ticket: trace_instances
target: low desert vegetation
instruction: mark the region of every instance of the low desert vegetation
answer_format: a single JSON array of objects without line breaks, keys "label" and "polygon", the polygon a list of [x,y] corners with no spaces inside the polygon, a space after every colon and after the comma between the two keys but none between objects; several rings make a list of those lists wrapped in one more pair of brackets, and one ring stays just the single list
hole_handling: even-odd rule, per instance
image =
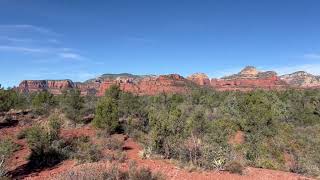
[{"label": "low desert vegetation", "polygon": [[71,140],[72,147],[71,149],[71,153],[70,153],[72,158],[77,160],[78,163],[88,163],[95,162],[99,161],[102,157],[102,155],[99,147],[91,142],[89,138],[90,137],[80,136],[82,137],[75,138]]},{"label": "low desert vegetation", "polygon": [[[92,123],[98,122],[105,125],[97,125],[101,129],[105,128],[111,133],[124,132],[133,137],[143,144],[145,151],[140,153],[145,157],[160,156],[167,159],[175,159],[185,164],[205,169],[227,170],[234,173],[242,174],[245,166],[290,171],[298,173],[317,176],[319,172],[320,165],[318,160],[320,156],[316,152],[320,147],[319,142],[320,108],[320,92],[316,90],[310,90],[264,91],[260,90],[249,92],[217,92],[206,89],[196,89],[190,93],[184,95],[178,94],[163,94],[155,96],[136,96],[129,93],[125,93],[114,87],[109,90],[98,104],[96,114],[98,118]],[[230,144],[229,139],[239,131],[243,133],[244,139],[241,144]],[[288,152],[293,158],[294,166],[287,168],[285,156]]]},{"label": "low desert vegetation", "polygon": [[[135,139],[142,145],[144,150],[140,154],[142,158],[160,157],[166,159],[173,159],[188,167],[194,167],[198,169],[219,170],[226,170],[233,173],[244,174],[246,166],[287,171],[313,176],[320,176],[320,90],[253,91],[249,92],[217,92],[210,89],[196,88],[185,94],[162,94],[154,96],[137,96],[130,93],[122,92],[118,86],[111,86],[103,97],[81,96],[79,91],[67,91],[62,95],[54,96],[47,92],[43,92],[32,94],[23,94],[10,90],[0,89],[0,111],[7,111],[17,109],[29,108],[44,116],[49,116],[48,122],[45,126],[36,125],[20,134],[19,138],[26,138],[31,151],[30,161],[42,166],[46,164],[54,164],[58,161],[68,158],[78,159],[79,162],[91,162],[100,160],[99,147],[94,146],[89,140],[82,139],[66,140],[59,136],[61,126],[60,117],[52,114],[57,111],[76,124],[88,123],[82,121],[83,116],[94,114],[94,118],[91,123],[100,133],[102,139],[109,140],[101,147],[116,151],[120,151],[124,143],[112,138],[112,134],[123,133]],[[230,138],[234,137],[237,132],[241,132],[243,140],[239,143],[230,143]],[[291,156],[291,162],[287,164],[287,156]]]},{"label": "low desert vegetation", "polygon": [[127,171],[120,170],[120,168],[116,165],[114,165],[102,174],[102,179],[107,180],[163,180],[165,179],[163,175],[160,173],[154,173],[148,168],[143,167],[139,168],[137,168],[136,162],[132,161],[129,164],[129,170]]},{"label": "low desert vegetation", "polygon": [[19,149],[19,145],[18,145],[12,141],[14,140],[8,139],[0,139],[0,179],[5,179],[7,175],[8,171],[7,166],[7,161],[13,153]]},{"label": "low desert vegetation", "polygon": [[85,179],[106,180],[162,180],[166,179],[164,175],[158,172],[153,172],[148,168],[142,167],[138,167],[135,161],[130,161],[128,170],[121,169],[118,163],[110,164],[102,169],[96,170],[98,169],[94,168],[91,169],[84,165],[84,166],[76,170],[72,169],[59,175],[56,179],[72,180]]},{"label": "low desert vegetation", "polygon": [[101,160],[101,153],[99,148],[90,141],[89,137],[82,136],[78,137],[73,137],[68,139],[64,139],[60,136],[60,132],[62,121],[57,114],[55,114],[48,117],[48,123],[44,125],[40,125],[36,124],[30,128],[23,130],[21,134],[18,135],[19,138],[25,138],[29,147],[31,151],[29,158],[29,164],[33,167],[41,168],[46,167],[50,167],[55,165],[63,160],[68,159],[75,159],[78,163],[95,162]]}]

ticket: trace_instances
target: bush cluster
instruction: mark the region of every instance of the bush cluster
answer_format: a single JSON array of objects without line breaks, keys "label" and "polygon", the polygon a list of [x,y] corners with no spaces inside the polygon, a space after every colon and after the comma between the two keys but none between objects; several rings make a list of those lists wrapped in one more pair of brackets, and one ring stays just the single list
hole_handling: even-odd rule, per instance
[{"label": "bush cluster", "polygon": [[[218,92],[206,89],[195,89],[189,93],[183,95],[179,94],[162,94],[155,96],[135,96],[129,93],[120,92],[119,87],[111,87],[97,105],[95,125],[112,133],[122,130],[129,135],[138,139],[149,153],[144,157],[151,157],[153,153],[160,155],[164,158],[171,158],[179,160],[183,163],[207,169],[229,169],[238,173],[235,169],[241,169],[239,164],[233,163],[238,158],[244,159],[240,166],[252,166],[256,167],[291,171],[313,175],[319,175],[319,155],[316,150],[320,148],[318,139],[319,133],[318,128],[320,124],[320,90],[304,90],[266,91],[258,90],[250,92]],[[229,139],[240,131],[244,134],[244,141],[239,145],[230,144]],[[295,167],[286,167],[285,153],[289,153],[294,159]]]}]

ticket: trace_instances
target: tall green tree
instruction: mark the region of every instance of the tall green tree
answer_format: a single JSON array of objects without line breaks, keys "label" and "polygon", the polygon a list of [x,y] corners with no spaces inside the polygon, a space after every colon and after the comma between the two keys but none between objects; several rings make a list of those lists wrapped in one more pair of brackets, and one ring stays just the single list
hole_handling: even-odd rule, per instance
[{"label": "tall green tree", "polygon": [[62,103],[62,108],[66,115],[69,119],[76,123],[80,123],[82,119],[84,106],[84,99],[81,95],[81,94],[80,90],[74,89],[72,89],[65,92],[64,91]]},{"label": "tall green tree", "polygon": [[119,121],[119,108],[118,110],[119,102],[120,93],[121,93],[119,86],[113,85],[105,92],[105,96],[101,98],[98,102],[96,109],[95,117],[93,121],[93,125],[98,128],[103,129],[104,129],[109,133],[114,133],[118,130],[120,126]]},{"label": "tall green tree", "polygon": [[54,96],[50,93],[46,91],[42,91],[35,94],[32,100],[32,106],[36,113],[41,114],[45,114],[49,113],[50,109],[55,105],[56,105],[56,101],[54,100]]}]

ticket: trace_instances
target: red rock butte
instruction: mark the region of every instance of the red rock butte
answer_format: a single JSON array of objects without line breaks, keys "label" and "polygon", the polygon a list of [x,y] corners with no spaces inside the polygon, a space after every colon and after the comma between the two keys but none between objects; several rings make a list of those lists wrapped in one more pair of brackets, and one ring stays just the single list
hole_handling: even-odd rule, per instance
[{"label": "red rock butte", "polygon": [[56,95],[61,94],[64,90],[76,88],[80,90],[82,95],[92,95],[103,96],[104,92],[112,85],[118,85],[123,91],[133,93],[139,95],[154,95],[162,93],[185,93],[192,87],[206,87],[221,91],[233,91],[237,90],[242,91],[249,91],[257,89],[272,90],[277,90],[289,88],[320,88],[320,77],[301,71],[286,75],[278,76],[276,72],[270,71],[262,72],[251,66],[247,66],[243,70],[236,74],[224,77],[219,79],[215,78],[211,79],[205,74],[201,73],[196,73],[185,78],[177,74],[162,75],[158,76],[148,75],[141,76],[129,74],[106,74],[94,79],[88,80],[84,82],[73,82],[70,80],[25,80],[20,83],[17,89],[21,92],[25,92],[29,93],[41,91],[48,91]]}]

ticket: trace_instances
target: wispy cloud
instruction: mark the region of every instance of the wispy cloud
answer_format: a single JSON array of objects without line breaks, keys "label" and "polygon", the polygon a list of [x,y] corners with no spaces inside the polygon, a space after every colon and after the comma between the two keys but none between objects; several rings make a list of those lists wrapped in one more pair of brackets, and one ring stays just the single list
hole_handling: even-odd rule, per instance
[{"label": "wispy cloud", "polygon": [[[88,59],[81,55],[78,50],[72,48],[62,47],[64,46],[60,38],[63,37],[57,35],[61,35],[47,28],[26,24],[21,24],[1,25],[0,23],[0,51],[11,53],[13,52],[17,53],[21,53],[31,55],[37,55],[37,57],[41,57],[41,61],[45,62],[54,59],[61,61],[62,60],[81,60]],[[25,32],[32,32],[28,33]]]},{"label": "wispy cloud", "polygon": [[59,53],[59,56],[65,59],[79,60],[83,60],[85,58],[80,55],[76,53],[66,52],[62,52],[64,53]]},{"label": "wispy cloud", "polygon": [[37,26],[26,24],[11,24],[9,25],[0,25],[0,30],[4,30],[17,31],[21,30],[25,31],[26,30],[33,31],[39,33],[51,35],[57,36],[61,35],[47,28]]},{"label": "wispy cloud", "polygon": [[22,42],[33,42],[34,40],[33,39],[21,38],[16,38],[4,36],[0,36],[0,40],[3,40],[13,42],[19,43]]},{"label": "wispy cloud", "polygon": [[[53,57],[58,57],[59,59],[70,60],[85,60],[86,58],[75,52],[71,49],[67,48],[49,48],[51,47],[45,48],[33,48],[21,46],[10,46],[0,45],[0,51],[6,51],[20,53],[27,53],[37,55],[46,55],[45,58],[46,56],[51,57],[48,59],[51,59]],[[48,61],[43,61],[46,62]]]},{"label": "wispy cloud", "polygon": [[309,59],[320,59],[320,54],[314,53],[309,53],[311,54],[306,54],[302,57]]},{"label": "wispy cloud", "polygon": [[49,51],[47,49],[35,48],[24,47],[14,46],[0,46],[0,51],[12,51],[16,52],[31,53],[44,53]]},{"label": "wispy cloud", "polygon": [[48,42],[51,43],[56,44],[60,43],[60,41],[56,39],[48,39]]}]

